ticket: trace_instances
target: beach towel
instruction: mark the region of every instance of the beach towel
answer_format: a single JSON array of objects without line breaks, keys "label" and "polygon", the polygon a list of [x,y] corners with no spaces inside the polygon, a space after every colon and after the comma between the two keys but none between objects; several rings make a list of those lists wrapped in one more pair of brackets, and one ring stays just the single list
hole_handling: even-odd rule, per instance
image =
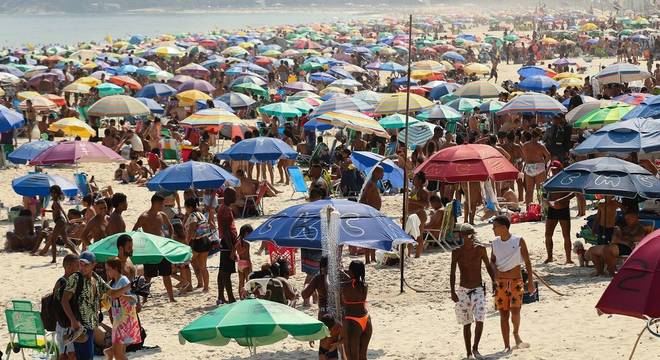
[{"label": "beach towel", "polygon": [[414,214],[411,214],[407,219],[405,228],[405,232],[415,238],[419,237],[421,235],[419,230],[421,223],[420,219],[419,219],[418,215]]}]

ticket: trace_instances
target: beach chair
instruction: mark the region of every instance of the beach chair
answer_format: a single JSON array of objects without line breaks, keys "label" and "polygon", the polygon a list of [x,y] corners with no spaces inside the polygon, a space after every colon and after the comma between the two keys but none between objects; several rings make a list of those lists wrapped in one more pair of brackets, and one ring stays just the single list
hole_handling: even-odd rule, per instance
[{"label": "beach chair", "polygon": [[175,139],[168,138],[164,138],[160,140],[161,155],[164,161],[171,160],[178,162],[181,158],[180,145]]},{"label": "beach chair", "polygon": [[384,156],[387,157],[391,156],[396,154],[397,147],[397,143],[395,142],[391,142],[389,143],[388,143],[385,149],[385,153]]},{"label": "beach chair", "polygon": [[308,192],[308,188],[306,182],[305,184],[304,176],[300,167],[296,166],[291,166],[287,168],[287,172],[289,173],[290,181],[293,190],[291,198],[297,193],[302,193],[306,196]]},{"label": "beach chair", "polygon": [[6,359],[9,359],[12,353],[21,353],[23,359],[27,359],[24,352],[25,349],[32,349],[46,354],[46,359],[57,359],[59,355],[57,346],[54,337],[54,333],[46,333],[39,312],[30,310],[20,310],[24,308],[31,308],[32,304],[22,300],[14,301],[14,309],[5,309],[6,322],[9,334],[9,342],[6,348]]},{"label": "beach chair", "polygon": [[424,229],[424,234],[425,246],[427,247],[431,244],[435,244],[443,251],[452,251],[461,245],[455,243],[450,243],[448,239],[450,234],[453,232],[453,203],[449,203],[445,208],[443,220],[440,229]]},{"label": "beach chair", "polygon": [[76,173],[74,176],[75,181],[81,197],[83,197],[91,193],[91,190],[86,173]]},{"label": "beach chair", "polygon": [[256,210],[257,216],[260,216],[264,215],[263,204],[263,199],[267,191],[267,187],[265,185],[261,184],[257,190],[257,194],[253,195],[245,195],[245,203],[243,207],[242,216],[244,218],[246,214],[247,208],[252,208]]}]

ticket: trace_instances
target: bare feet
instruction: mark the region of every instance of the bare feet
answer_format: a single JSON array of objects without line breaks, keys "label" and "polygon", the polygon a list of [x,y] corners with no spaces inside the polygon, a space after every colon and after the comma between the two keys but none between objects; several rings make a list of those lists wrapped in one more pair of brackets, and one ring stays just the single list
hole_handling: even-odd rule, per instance
[{"label": "bare feet", "polygon": [[569,264],[573,264],[575,263],[571,260],[569,259],[564,263],[568,265]]},{"label": "bare feet", "polygon": [[519,335],[518,334],[514,334],[513,333],[516,344],[514,348],[515,349],[523,349],[528,348],[531,346],[527,343],[523,342]]},{"label": "bare feet", "polygon": [[548,258],[542,263],[546,264],[550,263],[554,261],[553,258]]}]

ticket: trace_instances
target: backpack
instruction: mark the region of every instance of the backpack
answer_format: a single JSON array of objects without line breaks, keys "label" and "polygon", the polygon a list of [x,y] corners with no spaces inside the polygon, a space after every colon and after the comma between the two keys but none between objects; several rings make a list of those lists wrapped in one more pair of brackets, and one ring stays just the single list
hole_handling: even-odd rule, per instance
[{"label": "backpack", "polygon": [[[45,329],[49,331],[55,331],[57,322],[58,323],[65,328],[70,326],[70,322],[68,317],[64,311],[61,302],[66,284],[66,278],[62,277],[57,280],[57,283],[61,285],[54,291],[42,297],[41,302],[41,311],[40,316]],[[71,307],[75,314],[77,311],[77,302],[82,290],[83,281],[78,281],[75,293],[71,300]],[[75,274],[82,276],[79,272]],[[80,316],[77,313],[76,317]]]}]

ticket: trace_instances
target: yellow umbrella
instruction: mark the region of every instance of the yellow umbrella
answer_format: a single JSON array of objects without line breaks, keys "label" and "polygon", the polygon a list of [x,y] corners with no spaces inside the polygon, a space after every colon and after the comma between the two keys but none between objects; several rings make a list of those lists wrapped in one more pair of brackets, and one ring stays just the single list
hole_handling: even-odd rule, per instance
[{"label": "yellow umbrella", "polygon": [[89,125],[75,117],[68,117],[59,120],[53,123],[49,126],[48,130],[56,132],[60,130],[64,132],[64,134],[68,136],[72,136],[89,137],[95,135],[95,130],[89,126]]},{"label": "yellow umbrella", "polygon": [[[403,92],[399,92],[401,93],[386,94],[378,103],[373,113],[382,114],[405,113],[406,109],[406,99],[407,93]],[[427,99],[417,94],[410,93],[409,111],[412,112],[420,111],[426,108],[433,106],[433,103]]]},{"label": "yellow umbrella", "polygon": [[155,54],[162,57],[178,56],[182,56],[183,54],[184,53],[177,48],[170,46],[162,46],[155,49]]},{"label": "yellow umbrella", "polygon": [[93,77],[87,76],[79,78],[74,82],[76,83],[83,84],[88,86],[93,87],[100,85],[102,81]]},{"label": "yellow umbrella", "polygon": [[82,83],[78,83],[74,82],[64,87],[63,90],[65,92],[76,93],[87,94],[91,88],[90,86]]},{"label": "yellow umbrella", "polygon": [[555,40],[556,39],[545,37],[547,38],[543,38],[541,42],[545,45],[549,45],[551,46],[558,45],[559,43],[559,41]]},{"label": "yellow umbrella", "polygon": [[412,70],[417,71],[440,72],[446,70],[446,66],[443,64],[433,60],[421,60],[423,61],[414,62],[411,67]]},{"label": "yellow umbrella", "polygon": [[559,81],[560,87],[582,87],[584,83],[582,79],[571,77],[567,78],[564,78]]},{"label": "yellow umbrella", "polygon": [[213,99],[210,96],[198,90],[188,90],[177,94],[176,96],[180,101],[180,105],[185,106],[190,106],[194,104],[198,100],[202,100],[204,101]]},{"label": "yellow umbrella", "polygon": [[37,92],[33,91],[21,91],[16,94],[17,98],[22,101],[28,99],[39,97],[42,95]]},{"label": "yellow umbrella", "polygon": [[587,23],[583,25],[582,24],[581,30],[584,31],[593,31],[598,29],[598,27],[596,24],[592,23]]},{"label": "yellow umbrella", "polygon": [[244,42],[239,44],[238,45],[238,46],[244,49],[249,49],[254,47],[255,45],[254,43],[248,42]]},{"label": "yellow umbrella", "polygon": [[82,69],[88,70],[92,70],[99,66],[97,64],[93,62],[89,62],[81,66]]},{"label": "yellow umbrella", "polygon": [[466,65],[463,69],[465,73],[469,75],[474,74],[480,75],[489,74],[490,72],[490,67],[486,65],[478,63],[473,63]]},{"label": "yellow umbrella", "polygon": [[374,134],[380,137],[389,138],[389,134],[385,130],[376,120],[369,116],[359,112],[350,110],[337,110],[324,113],[318,117],[319,122],[327,123],[336,126],[349,128],[367,134]]},{"label": "yellow umbrella", "polygon": [[569,78],[574,78],[581,79],[581,77],[577,74],[569,72],[562,72],[553,77],[553,79],[557,81]]},{"label": "yellow umbrella", "polygon": [[320,91],[320,95],[323,96],[329,93],[337,93],[344,94],[345,92],[345,90],[339,87],[331,86],[329,86]]}]

